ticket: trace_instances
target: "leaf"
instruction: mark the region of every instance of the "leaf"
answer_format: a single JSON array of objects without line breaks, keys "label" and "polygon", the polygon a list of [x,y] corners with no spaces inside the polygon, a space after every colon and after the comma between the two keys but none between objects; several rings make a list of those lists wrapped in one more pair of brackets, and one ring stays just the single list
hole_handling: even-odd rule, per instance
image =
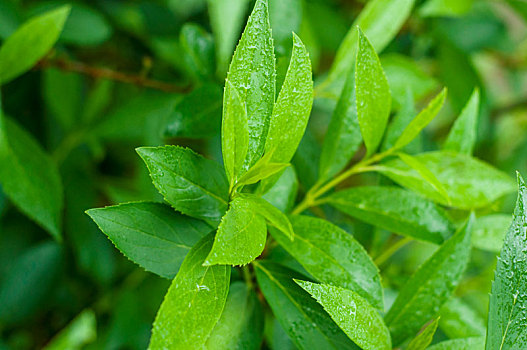
[{"label": "leaf", "polygon": [[523,179],[518,172],[518,196],[511,226],[507,232],[503,246],[497,264],[490,297],[486,343],[486,349],[512,349],[525,348],[527,344],[527,286],[525,282],[527,272],[527,245],[526,238],[527,216],[527,188]]},{"label": "leaf", "polygon": [[[397,113],[392,119],[387,128],[383,142],[381,147],[381,151],[386,151],[392,148],[399,137],[413,119],[416,113],[414,104],[415,104],[412,91],[408,88],[406,91],[405,98],[403,102],[401,107]],[[406,150],[412,146],[419,143],[420,139],[416,138],[415,140],[402,149]]]},{"label": "leaf", "polygon": [[208,9],[211,25],[215,40],[217,63],[217,75],[223,79],[227,71],[228,65],[233,53],[236,42],[239,37],[243,22],[244,22],[249,2],[248,0],[208,0]]},{"label": "leaf", "polygon": [[57,240],[61,240],[62,211],[63,207],[63,190],[59,173],[55,163],[45,152],[33,137],[33,136],[19,126],[15,122],[3,115],[0,105],[0,181],[3,191],[20,210],[34,220]]},{"label": "leaf", "polygon": [[65,130],[69,130],[79,119],[79,114],[81,110],[83,94],[83,77],[76,73],[68,72],[64,72],[55,68],[47,69],[43,72],[42,95],[47,108],[51,113],[54,118]]},{"label": "leaf", "polygon": [[264,199],[258,196],[249,194],[241,194],[242,198],[253,206],[253,211],[263,216],[268,224],[276,228],[289,237],[290,240],[293,240],[294,234],[292,226],[287,216],[278,209]]},{"label": "leaf", "polygon": [[107,41],[111,36],[113,32],[113,28],[101,13],[87,6],[73,2],[71,5],[71,11],[66,21],[62,32],[59,38],[59,42],[82,46],[92,46],[99,45]]},{"label": "leaf", "polygon": [[472,235],[472,245],[476,248],[492,252],[498,253],[501,251],[506,233],[511,224],[511,215],[505,214],[491,214],[477,218]]},{"label": "leaf", "polygon": [[440,319],[435,319],[425,327],[425,329],[420,332],[408,345],[407,350],[426,350],[432,341],[434,335],[437,329],[438,325],[438,320]]},{"label": "leaf", "polygon": [[274,163],[270,162],[273,152],[267,153],[261,158],[245,173],[240,177],[237,183],[237,187],[257,183],[257,182],[268,178],[278,173],[286,168],[290,164],[286,163]]},{"label": "leaf", "polygon": [[219,226],[215,239],[214,244],[204,263],[207,266],[219,264],[240,265],[245,265],[257,258],[263,251],[266,241],[267,232],[265,218],[254,210],[252,204],[242,197],[236,197],[230,203],[229,209],[223,218]]},{"label": "leaf", "polygon": [[71,7],[67,5],[33,18],[26,22],[14,33],[6,39],[0,49],[0,83],[5,84],[28,70],[40,60],[52,47],[59,37]]},{"label": "leaf", "polygon": [[454,229],[445,212],[434,204],[414,193],[397,187],[385,186],[360,186],[338,191],[327,198],[328,203],[341,211],[362,221],[393,232],[420,240],[440,244],[449,237]]},{"label": "leaf", "polygon": [[[275,96],[275,64],[274,51],[269,20],[267,0],[257,0],[232,59],[227,77],[239,93],[241,102],[245,103],[248,117],[249,141],[249,146],[244,166],[245,171],[258,160],[263,153],[268,132]],[[224,106],[229,103],[228,96],[224,96]]]},{"label": "leaf", "polygon": [[440,315],[439,326],[443,332],[450,338],[460,338],[476,336],[484,336],[486,332],[486,327],[484,321],[477,312],[459,298],[453,297],[441,307]]},{"label": "leaf", "polygon": [[346,82],[337,103],[329,124],[327,132],[324,138],[320,159],[319,174],[319,181],[325,181],[331,178],[341,171],[348,163],[362,142],[362,136],[360,130],[357,113],[357,108],[355,92],[355,70],[351,68],[347,75]]},{"label": "leaf", "polygon": [[305,281],[295,280],[295,282],[312,295],[324,308],[332,318],[347,335],[350,339],[364,350],[391,350],[391,344],[390,333],[378,311],[371,306],[366,300],[353,291],[328,285],[317,284]]},{"label": "leaf", "polygon": [[278,243],[302,265],[311,275],[322,283],[329,284],[347,289],[352,290],[367,300],[370,304],[379,309],[383,309],[383,293],[379,271],[361,245],[349,234],[337,226],[325,220],[304,216],[291,216],[290,218],[296,238],[292,242],[283,235],[271,229],[271,233]]},{"label": "leaf", "polygon": [[52,339],[43,349],[46,350],[79,350],[85,347],[85,345],[89,344],[95,341],[97,336],[96,321],[96,315],[92,310],[87,309],[83,311]]},{"label": "leaf", "polygon": [[207,340],[220,318],[226,302],[228,293],[231,268],[225,265],[213,266],[202,266],[204,260],[211,248],[213,240],[213,234],[209,234],[198,242],[191,250],[184,260],[178,273],[172,283],[156,316],[153,326],[149,349],[190,349],[203,348]]},{"label": "leaf", "polygon": [[455,339],[444,341],[434,345],[428,348],[428,350],[483,350],[485,345],[485,341],[484,337],[473,337],[467,338]]},{"label": "leaf", "polygon": [[186,215],[215,223],[219,222],[227,209],[228,201],[228,184],[221,166],[215,162],[204,158],[189,149],[176,146],[165,146],[163,147],[141,147],[136,150],[148,167],[154,185],[172,207]]},{"label": "leaf", "polygon": [[459,116],[452,127],[443,146],[443,150],[452,151],[468,155],[472,155],[477,137],[477,127],[479,110],[480,98],[479,89],[476,88]]},{"label": "leaf", "polygon": [[305,279],[305,277],[280,265],[270,262],[259,260],[254,263],[257,281],[262,292],[277,319],[284,330],[299,349],[339,349],[357,349],[356,345],[352,343],[317,302],[293,281],[293,278]]},{"label": "leaf", "polygon": [[186,71],[191,74],[192,78],[197,81],[205,80],[213,76],[215,67],[214,64],[214,42],[211,35],[198,25],[191,23],[185,23],[181,29],[180,34],[180,41],[181,47],[185,54],[184,59],[187,67]]},{"label": "leaf", "polygon": [[221,140],[222,140],[222,150],[223,160],[228,180],[230,184],[231,189],[237,181],[238,177],[241,173],[249,145],[248,117],[245,103],[241,99],[236,88],[231,83],[227,78],[225,85]]},{"label": "leaf", "polygon": [[277,180],[263,195],[264,199],[283,212],[287,213],[292,209],[297,196],[299,184],[295,169],[291,166],[286,167]]},{"label": "leaf", "polygon": [[400,290],[398,295],[392,306],[386,315],[385,320],[390,329],[393,345],[399,345],[415,333],[429,320],[437,316],[442,305],[449,299],[456,287],[462,275],[469,260],[470,248],[470,233],[472,228],[473,214],[468,221],[429,258],[411,277]]},{"label": "leaf", "polygon": [[193,245],[208,233],[212,231],[211,227],[202,221],[185,216],[175,212],[169,207],[161,203],[145,202],[134,202],[104,208],[87,210],[87,214],[96,222],[99,227],[122,253],[130,259],[147,270],[166,278],[174,278],[184,258]]},{"label": "leaf", "polygon": [[291,32],[298,32],[303,21],[303,5],[301,0],[269,0],[269,8],[270,20],[275,46],[275,51],[278,56],[289,56],[291,52]]},{"label": "leaf", "polygon": [[474,0],[428,0],[419,8],[419,14],[424,17],[456,17],[461,16],[469,12],[473,6]]},{"label": "leaf", "polygon": [[260,349],[263,336],[264,320],[264,316],[262,306],[255,292],[248,287],[245,283],[239,281],[231,284],[225,307],[220,319],[206,343],[206,348],[210,350],[231,349],[255,350]]},{"label": "leaf", "polygon": [[506,194],[514,191],[514,182],[508,175],[481,161],[469,156],[448,152],[436,151],[418,154],[414,156],[423,166],[429,169],[443,186],[450,199],[450,204],[416,171],[399,159],[392,160],[377,168],[382,174],[390,178],[397,183],[442,204],[462,209],[470,209],[484,207]]},{"label": "leaf", "polygon": [[311,65],[308,53],[304,45],[298,36],[293,33],[293,49],[288,71],[274,107],[270,122],[269,130],[265,147],[266,152],[272,152],[271,162],[279,163],[288,163],[295,153],[302,138],[308,122],[313,102],[313,86]]},{"label": "leaf", "polygon": [[395,143],[393,149],[400,149],[407,145],[433,120],[440,110],[444,103],[446,96],[447,89],[443,89],[418,115],[414,118],[404,130]]},{"label": "leaf", "polygon": [[355,70],[355,89],[358,119],[361,131],[367,150],[367,154],[370,155],[374,153],[382,140],[383,135],[389,118],[391,105],[391,97],[388,83],[383,71],[378,57],[372,45],[359,28],[358,47]]},{"label": "leaf", "polygon": [[414,0],[374,0],[368,2],[355,21],[346,35],[339,48],[327,79],[324,83],[327,86],[333,84],[346,74],[350,66],[354,64],[358,43],[356,29],[359,26],[370,40],[374,48],[377,52],[381,52],[399,31],[409,15],[414,4]]}]

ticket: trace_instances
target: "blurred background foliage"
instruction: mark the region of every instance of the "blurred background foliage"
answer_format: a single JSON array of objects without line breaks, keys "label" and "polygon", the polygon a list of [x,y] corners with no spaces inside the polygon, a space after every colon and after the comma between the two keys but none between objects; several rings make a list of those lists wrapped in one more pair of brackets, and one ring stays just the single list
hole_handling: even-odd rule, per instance
[{"label": "blurred background foliage", "polygon": [[[2,87],[4,111],[37,139],[58,165],[65,193],[62,243],[58,243],[10,203],[0,190],[0,349],[35,349],[48,345],[50,349],[146,349],[152,322],[170,281],[145,272],[122,256],[84,213],[85,209],[138,200],[161,200],[151,183],[146,170],[134,150],[138,146],[172,144],[184,145],[221,162],[220,135],[222,88],[228,64],[254,1],[248,0],[94,0],[75,2],[57,45],[34,69]],[[396,110],[411,91],[418,111],[443,85],[448,88],[448,104],[413,146],[416,152],[437,148],[476,86],[480,88],[482,99],[475,155],[512,175],[515,169],[527,174],[527,2],[520,0],[496,1],[474,0],[417,0],[412,14],[396,37],[380,55],[392,92]],[[297,32],[308,48],[313,64],[315,83],[325,77],[340,44],[366,0],[269,0],[277,63],[278,85],[283,81],[291,49],[291,31]],[[483,249],[474,249],[472,262],[455,298],[444,307],[437,337],[477,335],[483,330],[497,246],[490,245]],[[335,105],[335,97],[317,90],[313,112],[306,135],[293,162],[299,179],[300,194],[316,180],[320,146]],[[433,250],[434,246],[414,241],[381,267],[388,300],[391,286],[398,287]],[[5,40],[25,19],[66,3],[62,1],[0,0],[0,40]],[[374,256],[391,238],[389,234],[326,209],[329,218],[354,234]],[[278,350],[290,346],[276,323],[266,325],[267,345]],[[514,195],[494,207],[495,212],[510,213]],[[349,181],[360,183],[378,181],[377,175],[364,175]],[[287,263],[289,257],[277,248],[272,258]]]}]

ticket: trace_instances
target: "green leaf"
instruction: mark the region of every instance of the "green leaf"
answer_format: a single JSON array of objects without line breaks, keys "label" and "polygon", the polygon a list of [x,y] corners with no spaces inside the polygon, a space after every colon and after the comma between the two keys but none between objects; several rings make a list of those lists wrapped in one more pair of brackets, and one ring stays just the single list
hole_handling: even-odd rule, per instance
[{"label": "green leaf", "polygon": [[263,195],[264,199],[283,212],[289,212],[293,207],[297,196],[299,184],[295,169],[291,166],[285,168],[277,180]]},{"label": "green leaf", "polygon": [[514,191],[514,182],[508,175],[483,162],[472,157],[451,152],[434,151],[420,154],[413,156],[432,173],[443,186],[450,199],[450,203],[442,196],[415,170],[399,159],[388,161],[376,169],[399,184],[423,195],[439,203],[463,209],[472,209],[486,206],[504,195]]},{"label": "green leaf", "polygon": [[383,293],[379,271],[361,245],[347,232],[325,220],[304,216],[293,216],[290,218],[296,238],[292,242],[284,235],[271,229],[271,233],[281,246],[291,255],[315,278],[321,282],[353,290],[375,307],[383,309]]},{"label": "green leaf", "polygon": [[212,332],[220,318],[226,302],[228,293],[231,268],[225,265],[213,266],[202,266],[205,259],[211,248],[213,240],[213,234],[209,234],[197,243],[191,250],[185,259],[177,275],[173,281],[156,316],[153,326],[149,349],[194,349],[204,347],[209,336]]},{"label": "green leaf", "polygon": [[408,345],[407,350],[425,350],[430,344],[437,329],[438,325],[438,319],[435,320],[428,324],[425,329],[420,332]]},{"label": "green leaf", "polygon": [[355,70],[355,89],[358,120],[363,138],[369,155],[374,153],[382,140],[383,135],[389,118],[391,105],[391,96],[387,80],[374,48],[359,28],[358,35],[358,47]]},{"label": "green leaf", "polygon": [[54,118],[65,130],[69,130],[75,123],[79,121],[79,115],[81,110],[83,94],[82,94],[84,86],[82,76],[76,73],[68,72],[64,72],[54,68],[46,69],[43,73],[42,94],[47,108],[51,113]]},{"label": "green leaf", "polygon": [[275,46],[275,51],[278,56],[288,56],[291,52],[291,32],[299,32],[303,19],[303,4],[301,0],[269,0],[269,6],[270,20]]},{"label": "green leaf", "polygon": [[385,316],[385,320],[389,327],[394,345],[398,345],[414,334],[428,321],[438,315],[441,306],[447,301],[454,291],[469,260],[470,248],[470,235],[473,219],[472,214],[466,224],[440,247],[412,276],[400,290],[397,297],[389,311]]},{"label": "green leaf", "polygon": [[324,181],[330,179],[342,170],[348,163],[362,142],[362,137],[359,126],[355,93],[355,73],[354,69],[350,69],[347,76],[345,84],[330,121],[326,135],[325,135],[320,158],[319,175],[319,181]]},{"label": "green leaf", "polygon": [[441,208],[412,192],[397,187],[383,186],[360,186],[338,191],[327,198],[328,203],[341,211],[362,221],[393,232],[420,240],[440,244],[449,236],[454,229],[446,214]]},{"label": "green leaf", "polygon": [[111,36],[113,31],[112,27],[101,13],[87,6],[73,2],[71,5],[71,12],[66,21],[62,32],[59,38],[59,42],[82,46],[92,46],[99,45],[107,41]]},{"label": "green leaf", "polygon": [[272,162],[283,163],[288,163],[295,153],[302,138],[307,125],[313,101],[313,86],[311,65],[308,53],[304,45],[298,36],[293,33],[293,49],[291,59],[286,77],[274,106],[265,148],[266,152],[273,152],[271,159]]},{"label": "green leaf", "polygon": [[472,235],[472,245],[476,248],[492,252],[499,253],[501,250],[506,233],[511,224],[511,215],[505,214],[491,214],[477,218]]},{"label": "green leaf", "polygon": [[166,146],[162,147],[138,147],[137,152],[147,165],[154,184],[158,190],[172,207],[186,215],[215,223],[219,222],[227,209],[228,201],[228,184],[221,166],[214,161],[206,159],[189,149],[176,146]]},{"label": "green leaf", "polygon": [[450,338],[460,338],[476,336],[484,336],[486,332],[486,327],[484,321],[477,312],[459,298],[453,297],[441,307],[440,315],[439,326],[444,333]]},{"label": "green leaf", "polygon": [[57,240],[61,241],[62,210],[63,206],[63,190],[59,173],[55,163],[44,151],[31,134],[23,129],[10,119],[3,115],[0,105],[0,183],[3,187],[3,191],[20,210],[34,220],[51,234]]},{"label": "green leaf", "polygon": [[[240,177],[237,183],[237,187],[256,183],[261,180],[266,179],[278,173],[286,168],[290,163],[274,163],[270,162],[273,152],[268,152],[270,153],[265,153],[263,157],[258,160],[249,170]],[[266,188],[267,184],[264,185]]]},{"label": "green leaf", "polygon": [[512,222],[505,239],[497,264],[490,297],[486,344],[486,349],[515,349],[527,347],[527,286],[525,282],[527,271],[527,245],[525,232],[527,225],[527,188],[523,179],[518,172],[518,196]]},{"label": "green leaf", "polygon": [[217,72],[219,77],[223,80],[228,67],[229,61],[232,57],[236,42],[239,37],[246,14],[247,9],[249,4],[249,0],[208,0],[208,11],[215,40],[217,63]]},{"label": "green leaf", "polygon": [[373,46],[377,52],[381,52],[396,35],[408,17],[414,4],[414,0],[374,0],[368,2],[355,21],[346,35],[339,48],[327,79],[323,84],[327,86],[333,84],[346,74],[350,67],[354,63],[358,44],[356,28],[360,27],[370,40]]},{"label": "green leaf", "polygon": [[87,214],[96,222],[99,227],[122,253],[130,259],[147,270],[166,278],[174,278],[184,258],[193,245],[197,243],[203,236],[212,231],[211,227],[202,221],[185,216],[175,212],[169,207],[161,203],[143,202],[135,202],[97,209],[88,210]]},{"label": "green leaf", "polygon": [[429,350],[483,350],[485,346],[485,341],[484,337],[472,337],[470,338],[465,338],[449,340],[441,342],[432,346],[427,349]]},{"label": "green leaf", "polygon": [[[249,140],[249,146],[244,166],[245,171],[258,160],[263,153],[268,132],[275,96],[275,64],[274,51],[269,20],[267,0],[257,0],[254,8],[231,61],[227,78],[233,85],[239,93],[241,102],[245,104],[248,118]],[[228,96],[224,96],[224,108],[230,102]]]},{"label": "green leaf", "polygon": [[230,202],[229,209],[223,218],[219,226],[215,239],[214,244],[204,263],[207,266],[219,264],[240,265],[245,265],[257,258],[262,252],[265,246],[267,233],[266,224],[264,217],[255,211],[251,202],[242,197],[237,197]]},{"label": "green leaf", "polygon": [[229,292],[223,312],[219,321],[207,341],[206,349],[213,350],[228,350],[232,349],[255,350],[260,349],[263,336],[264,319],[263,308],[255,292],[242,282],[234,282],[229,288]]},{"label": "green leaf", "polygon": [[440,110],[444,103],[446,96],[447,90],[443,89],[418,115],[414,118],[404,130],[395,143],[394,149],[400,149],[407,145],[433,120]]},{"label": "green leaf", "polygon": [[480,98],[479,89],[476,88],[459,116],[456,120],[451,129],[443,146],[444,150],[452,151],[468,155],[472,155],[477,136],[477,128],[479,109]]},{"label": "green leaf", "polygon": [[180,41],[182,50],[185,52],[184,59],[187,67],[186,71],[189,72],[196,81],[205,80],[213,76],[214,70],[214,42],[211,35],[198,25],[191,23],[187,23],[181,28],[180,35]]},{"label": "green leaf", "polygon": [[451,16],[454,17],[461,16],[469,12],[473,6],[474,0],[427,0],[419,9],[419,14],[424,17],[447,17]]},{"label": "green leaf", "polygon": [[332,318],[347,335],[350,339],[364,350],[391,350],[391,345],[390,333],[378,311],[374,308],[363,298],[355,292],[334,286],[317,284],[305,281],[294,280],[295,282],[312,295],[324,308]]},{"label": "green leaf", "polygon": [[87,345],[95,341],[97,337],[96,320],[96,315],[92,310],[88,309],[82,312],[74,319],[43,348],[45,350],[79,350],[83,348]]},{"label": "green leaf", "polygon": [[316,349],[357,349],[356,345],[345,335],[317,302],[293,281],[293,278],[306,279],[305,277],[283,266],[270,262],[258,260],[254,263],[257,281],[262,292],[277,319],[282,327],[298,348],[303,350]]},{"label": "green leaf", "polygon": [[28,70],[40,60],[52,47],[58,39],[70,10],[70,6],[64,6],[39,16],[32,18],[24,24],[4,42],[0,49],[0,83],[5,84]]},{"label": "green leaf", "polygon": [[242,198],[248,202],[253,206],[253,211],[263,216],[268,224],[276,228],[289,237],[290,240],[293,240],[294,236],[293,228],[287,216],[278,209],[264,199],[258,196],[250,194],[241,194]]},{"label": "green leaf", "polygon": [[237,90],[227,78],[225,85],[221,140],[222,140],[222,152],[225,169],[231,188],[237,181],[238,177],[241,173],[244,162],[248,151],[249,143],[249,138],[248,119],[246,105],[241,99]]},{"label": "green leaf", "polygon": [[[414,104],[415,104],[412,91],[408,88],[406,91],[405,97],[401,107],[397,113],[392,119],[387,128],[384,139],[382,144],[381,151],[386,151],[394,146],[396,141],[413,119],[417,112],[416,112]],[[415,140],[402,149],[406,150],[421,140],[417,137]]]}]

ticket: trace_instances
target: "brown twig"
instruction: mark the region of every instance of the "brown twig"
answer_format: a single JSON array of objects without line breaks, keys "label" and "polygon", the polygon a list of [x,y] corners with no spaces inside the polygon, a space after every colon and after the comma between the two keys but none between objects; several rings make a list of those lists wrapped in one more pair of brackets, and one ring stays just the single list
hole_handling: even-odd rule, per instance
[{"label": "brown twig", "polygon": [[79,73],[95,78],[102,78],[128,84],[132,84],[165,92],[172,93],[185,93],[190,90],[190,86],[182,86],[156,80],[150,79],[142,75],[135,75],[116,71],[106,68],[96,67],[90,66],[84,63],[63,58],[55,57],[50,57],[42,60],[36,65],[36,69],[57,68],[61,70]]}]

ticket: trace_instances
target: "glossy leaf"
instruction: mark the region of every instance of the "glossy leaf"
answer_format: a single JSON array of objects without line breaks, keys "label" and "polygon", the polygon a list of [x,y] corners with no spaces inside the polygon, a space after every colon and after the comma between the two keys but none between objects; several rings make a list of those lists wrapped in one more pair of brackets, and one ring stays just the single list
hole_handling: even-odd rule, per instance
[{"label": "glossy leaf", "polygon": [[438,325],[438,319],[436,319],[430,323],[408,344],[407,350],[426,350],[432,341],[434,335],[437,329]]},{"label": "glossy leaf", "polygon": [[434,175],[443,186],[450,199],[450,204],[416,171],[402,161],[397,159],[386,162],[383,167],[378,167],[379,171],[399,184],[423,195],[439,203],[463,209],[470,209],[486,206],[504,195],[514,191],[514,182],[509,176],[489,165],[479,160],[468,156],[450,152],[443,152],[438,151],[418,154],[413,156]]},{"label": "glossy leaf", "polygon": [[61,241],[61,235],[63,200],[63,189],[58,169],[53,161],[30,134],[4,115],[0,108],[0,181],[3,191],[20,210],[34,220],[56,239]]},{"label": "glossy leaf", "polygon": [[396,299],[386,316],[385,320],[390,329],[394,345],[398,345],[414,334],[428,321],[437,316],[441,307],[449,298],[458,284],[468,262],[470,251],[470,235],[472,228],[473,217],[471,217],[465,225],[461,228],[436,251],[412,276],[400,290]]},{"label": "glossy leaf", "polygon": [[274,314],[287,334],[299,349],[357,349],[356,345],[346,336],[317,302],[306,292],[294,282],[293,278],[306,280],[305,277],[283,266],[270,262],[257,260],[254,264],[257,280],[260,288]]},{"label": "glossy leaf", "polygon": [[389,118],[391,105],[391,96],[387,80],[374,48],[363,33],[359,29],[358,49],[355,70],[355,90],[358,120],[361,132],[363,138],[369,155],[374,153],[382,140],[383,135]]},{"label": "glossy leaf", "polygon": [[14,33],[6,39],[0,49],[0,83],[4,84],[22,74],[28,70],[40,60],[53,46],[58,39],[70,11],[70,6],[64,6],[33,18],[26,22]]},{"label": "glossy leaf", "polygon": [[173,281],[156,316],[153,326],[149,349],[158,349],[201,348],[205,346],[207,340],[220,318],[226,302],[228,294],[231,268],[225,265],[213,266],[202,266],[204,260],[211,248],[214,235],[210,234],[198,242],[191,250],[185,259],[177,275]]},{"label": "glossy leaf", "polygon": [[464,154],[471,155],[473,152],[477,137],[477,128],[479,109],[480,97],[479,90],[475,89],[467,103],[459,116],[456,120],[451,129],[443,146],[444,150],[452,151]]},{"label": "glossy leaf", "polygon": [[466,338],[454,339],[441,342],[432,346],[427,349],[429,350],[483,350],[485,346],[485,341],[484,337],[472,337],[470,338]]},{"label": "glossy leaf", "polygon": [[295,153],[302,138],[307,125],[313,101],[313,86],[311,65],[308,53],[303,43],[297,35],[293,33],[293,49],[290,64],[283,84],[273,109],[269,130],[265,147],[266,152],[272,152],[271,161],[278,163],[288,163]]},{"label": "glossy leaf", "polygon": [[254,195],[246,194],[242,194],[242,198],[248,202],[253,206],[253,211],[263,216],[268,224],[276,228],[289,237],[290,240],[293,240],[294,236],[293,228],[287,216],[278,209],[264,199],[258,196]]},{"label": "glossy leaf", "polygon": [[[265,147],[275,96],[275,64],[274,51],[269,20],[267,0],[257,0],[254,8],[231,61],[227,78],[233,85],[239,93],[241,102],[245,104],[248,118],[249,146],[244,166],[246,170],[255,163],[262,155]],[[229,98],[224,95],[224,108],[228,108]]]},{"label": "glossy leaf", "polygon": [[264,217],[259,213],[255,211],[252,203],[241,197],[237,197],[230,202],[229,209],[223,218],[218,228],[212,249],[205,260],[204,264],[208,266],[218,264],[241,265],[245,265],[257,258],[262,252],[265,245],[267,233],[267,227]]},{"label": "glossy leaf", "polygon": [[167,202],[177,210],[189,216],[216,223],[220,220],[227,208],[228,194],[228,186],[222,166],[195,153],[189,149],[176,146],[165,146],[163,147],[146,147],[138,148],[137,152],[145,162],[148,168],[154,184],[158,190],[164,197]]},{"label": "glossy leaf", "polygon": [[481,316],[472,308],[467,304],[463,302],[460,298],[454,297],[444,304],[440,312],[439,328],[450,338],[460,338],[478,336],[484,336],[486,332],[486,328],[485,323]]},{"label": "glossy leaf", "polygon": [[204,222],[180,214],[164,204],[149,202],[135,202],[97,209],[88,210],[87,213],[120,251],[131,260],[147,270],[166,278],[174,278],[184,258],[193,245],[213,229]]},{"label": "glossy leaf", "polygon": [[361,245],[348,233],[327,221],[317,218],[302,216],[294,216],[290,218],[296,238],[292,242],[284,235],[271,229],[271,233],[281,246],[292,256],[314,277],[322,283],[329,284],[347,289],[352,290],[365,299],[372,305],[379,309],[383,309],[383,293],[379,271]]},{"label": "glossy leaf", "polygon": [[446,214],[441,208],[412,192],[397,187],[383,186],[360,186],[338,191],[327,199],[328,203],[345,213],[360,220],[387,230],[420,240],[439,244],[451,235],[454,229]]},{"label": "glossy leaf", "polygon": [[511,215],[505,214],[491,214],[489,215],[480,217],[476,220],[472,236],[472,245],[476,248],[492,252],[498,253],[501,251],[506,233],[511,223]]},{"label": "glossy leaf", "polygon": [[270,161],[273,153],[267,153],[261,158],[245,173],[241,176],[237,183],[239,187],[240,186],[251,184],[253,184],[277,174],[284,169],[290,164],[286,163],[274,163]]},{"label": "glossy leaf", "polygon": [[363,298],[353,291],[328,285],[317,284],[305,281],[296,280],[294,281],[314,297],[318,303],[322,305],[332,318],[353,342],[365,350],[388,350],[392,348],[391,345],[390,333],[378,311],[374,308]]},{"label": "glossy leaf", "polygon": [[486,349],[515,349],[527,347],[527,286],[525,282],[527,272],[527,244],[526,240],[527,214],[527,188],[523,179],[518,172],[518,196],[511,226],[506,234],[504,243],[497,264],[490,297],[486,344]]},{"label": "glossy leaf", "polygon": [[264,199],[283,212],[288,212],[292,209],[297,196],[298,188],[299,187],[298,180],[294,167],[290,166],[284,169],[277,181],[262,195]]},{"label": "glossy leaf", "polygon": [[255,292],[242,282],[234,282],[229,288],[229,292],[225,306],[221,317],[207,341],[206,349],[215,350],[228,350],[232,349],[255,350],[260,349],[263,336],[264,316],[262,306]]}]

